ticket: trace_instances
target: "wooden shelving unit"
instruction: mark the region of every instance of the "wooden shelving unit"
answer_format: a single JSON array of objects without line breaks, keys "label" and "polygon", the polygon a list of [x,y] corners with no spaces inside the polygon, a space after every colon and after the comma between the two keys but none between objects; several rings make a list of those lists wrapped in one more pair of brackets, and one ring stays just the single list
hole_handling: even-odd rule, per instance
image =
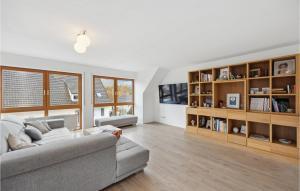
[{"label": "wooden shelving unit", "polygon": [[[207,136],[214,139],[280,154],[296,158],[299,156],[300,138],[299,122],[300,98],[299,88],[300,82],[300,54],[279,57],[233,65],[224,66],[216,68],[202,69],[189,72],[189,106],[186,111],[187,119],[187,132],[203,136]],[[232,108],[227,106],[227,98],[228,94],[239,94],[239,107]],[[281,143],[284,139],[288,140],[292,143],[288,144]],[[295,69],[290,73],[286,70],[293,70],[292,63],[294,61]],[[218,121],[219,125],[217,129],[215,125]],[[190,124],[192,119],[195,125]],[[222,122],[220,132],[220,119]],[[225,123],[225,130],[222,129]]]}]

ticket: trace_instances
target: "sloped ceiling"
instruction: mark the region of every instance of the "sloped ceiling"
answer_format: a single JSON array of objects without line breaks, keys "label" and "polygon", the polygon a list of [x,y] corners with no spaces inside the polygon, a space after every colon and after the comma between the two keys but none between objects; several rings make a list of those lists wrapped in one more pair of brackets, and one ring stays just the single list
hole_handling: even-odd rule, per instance
[{"label": "sloped ceiling", "polygon": [[[299,1],[295,0],[154,0],[30,0],[23,1],[16,0],[2,0],[1,13],[2,51],[20,54],[106,67],[134,71],[146,70],[155,67],[171,68],[190,65],[208,60],[231,56],[299,43]],[[72,47],[77,33],[84,29],[87,30],[92,42],[86,54],[80,55],[74,52]]]}]

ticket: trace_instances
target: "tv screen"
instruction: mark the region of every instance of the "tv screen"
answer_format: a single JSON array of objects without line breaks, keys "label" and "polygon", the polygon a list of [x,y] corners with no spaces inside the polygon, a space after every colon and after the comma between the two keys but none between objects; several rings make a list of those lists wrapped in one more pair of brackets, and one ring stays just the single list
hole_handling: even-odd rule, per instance
[{"label": "tv screen", "polygon": [[176,104],[187,105],[188,101],[188,97],[187,96],[188,92],[187,87],[187,83],[181,83],[177,84],[173,84],[159,85],[159,95],[160,103],[169,104]]}]

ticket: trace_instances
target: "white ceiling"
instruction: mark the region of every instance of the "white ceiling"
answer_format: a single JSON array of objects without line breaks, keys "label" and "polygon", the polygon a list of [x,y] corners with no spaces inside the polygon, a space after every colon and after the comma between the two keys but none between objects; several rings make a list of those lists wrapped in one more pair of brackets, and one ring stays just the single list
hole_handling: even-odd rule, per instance
[{"label": "white ceiling", "polygon": [[[170,68],[190,65],[204,61],[256,51],[299,43],[299,0],[293,0],[22,0],[2,0],[2,51],[87,64],[134,71],[144,70],[155,67],[161,67]],[[83,29],[87,30],[92,42],[86,54],[80,55],[74,52],[72,47],[75,41],[76,34]]]}]

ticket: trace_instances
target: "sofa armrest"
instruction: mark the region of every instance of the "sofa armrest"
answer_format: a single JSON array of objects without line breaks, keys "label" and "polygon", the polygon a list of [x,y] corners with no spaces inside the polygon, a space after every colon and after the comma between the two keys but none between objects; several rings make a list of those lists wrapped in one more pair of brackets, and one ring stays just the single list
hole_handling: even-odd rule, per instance
[{"label": "sofa armrest", "polygon": [[56,119],[47,119],[45,120],[49,126],[49,127],[53,129],[62,128],[64,127],[64,120],[63,118],[60,118]]},{"label": "sofa armrest", "polygon": [[117,138],[113,135],[106,133],[91,135],[74,139],[70,139],[40,146],[33,147],[25,149],[5,153],[1,155],[1,179],[7,178],[13,176],[23,173],[28,172],[59,163],[83,156],[92,153],[107,149],[113,147],[113,149],[116,149]]}]

